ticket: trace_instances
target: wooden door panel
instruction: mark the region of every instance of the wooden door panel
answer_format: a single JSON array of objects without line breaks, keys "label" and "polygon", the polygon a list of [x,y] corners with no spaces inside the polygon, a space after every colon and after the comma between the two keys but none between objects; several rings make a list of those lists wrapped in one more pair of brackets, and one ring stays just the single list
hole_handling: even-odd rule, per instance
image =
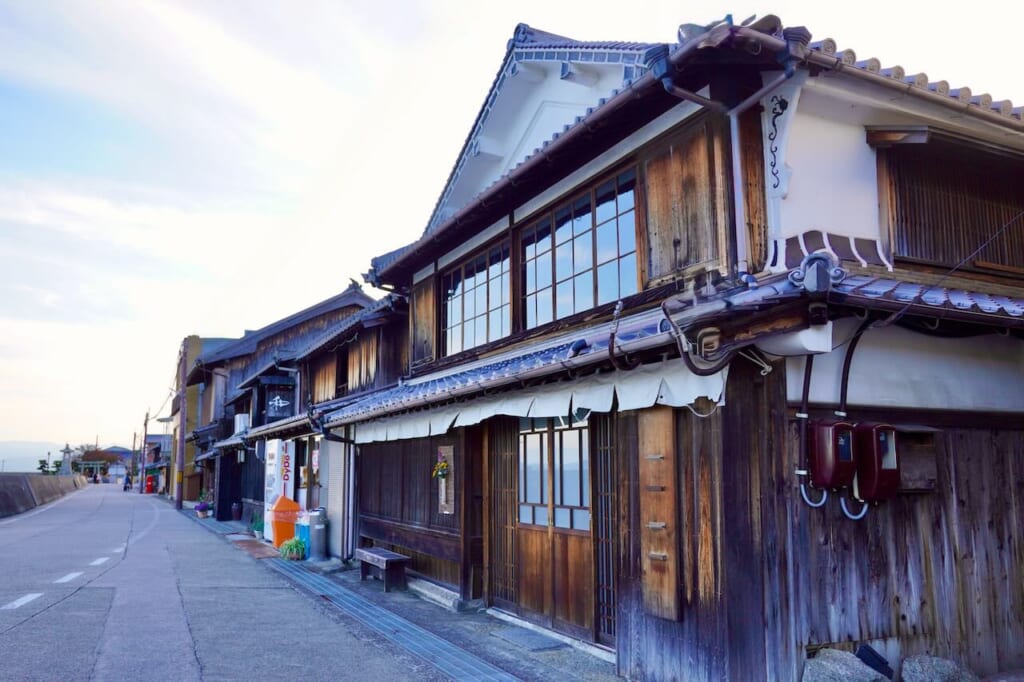
[{"label": "wooden door panel", "polygon": [[588,638],[592,638],[594,623],[593,550],[590,536],[585,534],[555,532],[553,540],[554,564],[554,618],[562,623],[586,632]]},{"label": "wooden door panel", "polygon": [[520,526],[517,531],[518,554],[517,561],[519,579],[518,584],[519,604],[525,610],[544,615],[551,613],[552,574],[551,569],[551,552],[547,529]]}]

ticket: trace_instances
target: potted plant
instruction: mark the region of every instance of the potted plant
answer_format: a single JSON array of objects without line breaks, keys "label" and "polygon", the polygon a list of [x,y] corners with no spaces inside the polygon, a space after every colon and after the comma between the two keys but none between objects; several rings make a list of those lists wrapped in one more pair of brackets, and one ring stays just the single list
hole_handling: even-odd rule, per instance
[{"label": "potted plant", "polygon": [[264,523],[262,516],[258,514],[254,514],[250,526],[250,530],[257,539],[263,539]]},{"label": "potted plant", "polygon": [[281,544],[279,551],[282,558],[290,560],[304,560],[306,551],[305,541],[298,537],[294,537]]},{"label": "potted plant", "polygon": [[197,503],[194,509],[196,513],[199,518],[204,518],[208,517],[210,509],[210,504],[204,501],[200,501],[202,502]]}]

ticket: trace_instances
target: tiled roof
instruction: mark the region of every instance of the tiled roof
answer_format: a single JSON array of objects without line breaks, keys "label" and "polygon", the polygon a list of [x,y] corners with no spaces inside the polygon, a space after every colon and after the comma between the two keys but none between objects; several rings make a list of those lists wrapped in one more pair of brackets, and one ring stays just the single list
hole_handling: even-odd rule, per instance
[{"label": "tiled roof", "polygon": [[303,348],[294,354],[294,359],[301,360],[311,355],[350,331],[359,327],[369,320],[376,318],[386,311],[393,309],[401,298],[393,294],[389,294],[356,314],[339,321],[313,340]]},{"label": "tiled roof", "polygon": [[256,331],[247,332],[245,336],[217,349],[210,353],[204,353],[198,360],[203,364],[209,366],[225,360],[255,352],[259,342],[291,327],[328,312],[349,306],[356,305],[367,307],[374,304],[374,299],[364,293],[355,281],[350,286],[340,293],[293,314],[272,323]]},{"label": "tiled roof", "polygon": [[[996,100],[987,94],[974,95],[969,87],[951,88],[945,80],[932,81],[923,73],[907,75],[901,66],[883,67],[877,58],[859,60],[853,50],[839,50],[835,40],[828,38],[808,44],[805,59],[826,68],[860,74],[879,83],[897,84],[908,93],[934,97],[933,101],[979,113],[992,122],[1009,126],[1017,130],[1024,130],[1024,107],[1016,107],[1008,100]],[[514,175],[571,130],[589,124],[592,117],[625,93],[641,86],[650,86],[654,77],[648,73],[639,72],[631,79],[626,79],[621,86],[553,135],[479,193],[467,206],[477,203],[497,186],[510,182]],[[778,48],[782,41],[781,20],[769,16],[773,21],[758,22],[752,26],[737,27],[730,24],[729,31],[741,38],[759,40]],[[443,196],[435,207],[428,230],[420,240],[392,253],[393,258],[374,265],[377,274],[382,272],[426,241],[427,235],[449,227],[453,221],[437,221],[438,211],[443,202]],[[521,25],[516,30],[516,35],[527,39],[533,31],[533,39],[540,41],[532,47],[541,49],[565,47],[559,42],[566,39]],[[498,73],[501,78],[513,49],[526,49],[526,44],[518,45],[513,38],[509,43],[509,54]],[[642,43],[589,43],[595,46],[626,45],[637,48]],[[467,141],[471,140],[481,120],[479,116]],[[685,43],[668,46],[674,52],[681,50]],[[721,49],[730,49],[730,41],[720,41]],[[690,40],[698,40],[701,35],[693,35]],[[455,170],[445,186],[450,186]]]},{"label": "tiled roof", "polygon": [[859,273],[848,277],[834,287],[829,300],[852,304],[862,304],[866,307],[879,308],[915,315],[922,315],[935,318],[952,318],[967,322],[991,323],[999,326],[1024,327],[1024,299],[953,288],[915,283],[892,278]]},{"label": "tiled roof", "polygon": [[835,40],[827,38],[821,41],[811,43],[808,47],[812,51],[834,59],[845,68],[852,68],[892,79],[906,85],[908,89],[915,89],[949,98],[950,104],[970,106],[993,113],[1006,118],[1020,121],[1024,116],[1024,107],[1014,107],[1011,101],[1007,99],[995,101],[989,93],[974,95],[969,87],[952,88],[946,80],[931,81],[925,73],[906,74],[904,68],[898,65],[883,67],[878,58],[859,59],[852,49],[839,49]]},{"label": "tiled roof", "polygon": [[[380,415],[448,401],[482,391],[518,384],[524,381],[603,362],[608,359],[608,347],[613,323],[606,323],[546,342],[543,347],[532,346],[489,359],[461,366],[447,373],[430,375],[388,390],[378,392],[343,408],[328,413],[324,421],[332,427]],[[673,343],[667,332],[667,322],[659,309],[622,321],[616,334],[617,347],[625,351]]]}]

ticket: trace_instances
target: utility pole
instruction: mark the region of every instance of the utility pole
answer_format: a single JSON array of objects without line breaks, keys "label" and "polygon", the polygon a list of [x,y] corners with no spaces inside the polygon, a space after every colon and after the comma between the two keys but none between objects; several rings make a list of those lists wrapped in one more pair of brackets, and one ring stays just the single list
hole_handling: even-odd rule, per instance
[{"label": "utility pole", "polygon": [[175,508],[180,511],[183,507],[183,471],[185,463],[185,439],[187,423],[186,418],[187,405],[186,407],[187,355],[188,340],[186,336],[182,343],[179,361],[178,396],[179,420],[179,428],[177,444],[177,459],[175,475]]},{"label": "utility pole", "polygon": [[137,472],[139,487],[139,493],[144,494],[144,483],[146,467],[145,466],[146,462],[148,431],[149,412],[147,409],[144,420],[143,440],[141,445],[140,466]]}]

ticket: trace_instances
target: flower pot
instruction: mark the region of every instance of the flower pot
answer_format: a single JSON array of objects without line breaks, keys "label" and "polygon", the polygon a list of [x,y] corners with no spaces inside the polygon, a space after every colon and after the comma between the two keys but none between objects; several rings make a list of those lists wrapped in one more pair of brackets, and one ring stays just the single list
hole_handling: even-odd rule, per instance
[{"label": "flower pot", "polygon": [[242,504],[239,502],[237,502],[232,504],[231,508],[232,520],[237,521],[241,520],[242,514]]},{"label": "flower pot", "polygon": [[198,518],[207,518],[209,514],[209,512],[205,510],[197,510],[196,513]]}]

